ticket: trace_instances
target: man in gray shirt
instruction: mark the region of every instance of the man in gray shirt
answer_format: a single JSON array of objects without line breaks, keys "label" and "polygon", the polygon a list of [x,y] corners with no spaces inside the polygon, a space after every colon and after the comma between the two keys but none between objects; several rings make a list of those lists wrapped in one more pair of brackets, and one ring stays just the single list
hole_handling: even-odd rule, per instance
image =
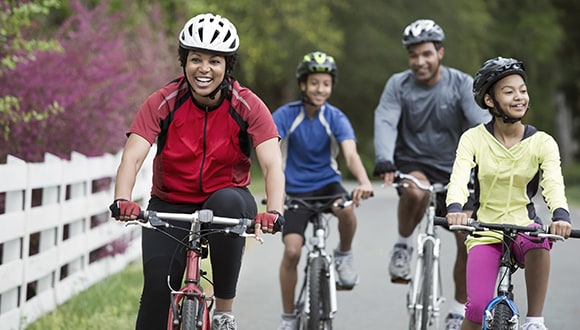
[{"label": "man in gray shirt", "polygon": [[[402,42],[408,52],[408,61],[410,69],[394,74],[388,79],[375,112],[374,142],[376,163],[373,175],[383,178],[385,185],[392,185],[396,170],[413,175],[424,184],[439,183],[447,183],[451,174],[456,149],[460,136],[466,129],[491,119],[489,113],[481,110],[474,101],[472,91],[473,78],[459,70],[442,65],[444,32],[434,21],[427,19],[419,19],[405,28]],[[411,256],[413,245],[412,234],[425,213],[428,201],[427,193],[417,189],[399,188],[398,225],[398,237],[392,252],[389,269],[393,282],[403,282],[409,278]],[[446,319],[446,329],[459,329],[464,315],[464,305],[466,301],[465,280],[465,267],[467,255],[462,234],[455,233],[457,241],[457,254],[453,274],[455,285],[455,300],[450,307],[450,313]],[[445,216],[445,196],[438,196],[437,215]],[[470,216],[474,206],[468,203],[464,209]]]}]

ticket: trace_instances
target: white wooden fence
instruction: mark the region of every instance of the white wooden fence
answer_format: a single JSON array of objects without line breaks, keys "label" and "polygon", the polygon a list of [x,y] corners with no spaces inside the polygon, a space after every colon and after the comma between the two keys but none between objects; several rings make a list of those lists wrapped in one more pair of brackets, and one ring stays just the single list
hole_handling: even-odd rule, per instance
[{"label": "white wooden fence", "polygon": [[[108,154],[101,157],[88,157],[74,152],[69,160],[64,160],[50,154],[46,154],[44,163],[27,163],[10,155],[6,164],[0,164],[0,329],[22,329],[42,315],[54,309],[60,304],[104,278],[123,269],[127,264],[140,257],[140,231],[137,226],[130,228],[111,219],[108,207],[112,200],[115,175],[122,154]],[[152,157],[148,157],[138,177],[133,198],[144,202],[148,201],[151,179]]]}]

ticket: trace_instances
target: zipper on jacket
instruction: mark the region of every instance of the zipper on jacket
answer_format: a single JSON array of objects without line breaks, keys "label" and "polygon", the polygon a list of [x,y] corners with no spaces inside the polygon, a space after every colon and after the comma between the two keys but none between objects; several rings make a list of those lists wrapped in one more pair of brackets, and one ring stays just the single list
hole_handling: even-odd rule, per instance
[{"label": "zipper on jacket", "polygon": [[203,153],[201,165],[199,175],[199,186],[200,192],[203,192],[203,171],[206,157],[207,145],[207,134],[206,136],[207,128],[208,117],[209,111],[209,107],[205,105],[205,113],[203,131]]}]

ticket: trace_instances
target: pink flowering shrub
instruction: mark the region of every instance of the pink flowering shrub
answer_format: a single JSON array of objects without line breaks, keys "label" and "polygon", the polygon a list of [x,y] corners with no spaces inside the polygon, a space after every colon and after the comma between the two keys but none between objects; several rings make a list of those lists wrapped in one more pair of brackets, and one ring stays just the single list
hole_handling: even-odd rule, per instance
[{"label": "pink flowering shrub", "polygon": [[[123,11],[111,14],[107,2],[89,10],[75,0],[71,4],[74,12],[60,28],[55,38],[61,43],[64,52],[37,52],[35,61],[20,64],[13,70],[0,75],[0,95],[12,95],[20,97],[20,109],[33,109],[44,108],[56,101],[65,110],[45,120],[18,124],[11,128],[9,140],[0,143],[0,160],[10,154],[28,161],[42,161],[45,153],[51,153],[67,159],[73,150],[89,156],[96,156],[108,152],[116,152],[122,148],[126,138],[125,133],[143,100],[154,90],[175,76],[177,69],[176,53],[162,33],[161,27],[156,32],[150,22],[146,24],[133,24],[134,31],[124,23]],[[155,23],[154,17],[146,17]]]}]

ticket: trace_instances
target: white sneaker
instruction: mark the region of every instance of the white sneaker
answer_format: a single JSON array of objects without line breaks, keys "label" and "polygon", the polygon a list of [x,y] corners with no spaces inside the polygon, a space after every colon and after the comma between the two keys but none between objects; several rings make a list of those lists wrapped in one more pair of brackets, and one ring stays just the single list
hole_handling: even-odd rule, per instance
[{"label": "white sneaker", "polygon": [[344,290],[349,290],[353,288],[358,282],[358,275],[355,270],[353,264],[353,257],[352,250],[346,253],[338,251],[338,249],[334,249],[333,258],[337,275],[337,287]]},{"label": "white sneaker", "polygon": [[296,330],[298,329],[298,325],[297,318],[289,319],[285,319],[283,318],[280,323],[278,330]]},{"label": "white sneaker", "polygon": [[403,244],[395,244],[391,254],[391,257],[389,265],[389,272],[392,279],[408,279],[410,272],[410,264],[411,260],[412,248],[407,247],[407,245]]},{"label": "white sneaker", "polygon": [[523,330],[547,330],[546,326],[542,323],[532,322],[526,322],[528,323],[524,323],[521,328]]},{"label": "white sneaker", "polygon": [[445,321],[445,329],[448,330],[460,330],[464,317],[462,315],[453,313],[450,313],[446,316]]},{"label": "white sneaker", "polygon": [[230,314],[223,313],[223,314],[213,316],[212,321],[212,325],[211,329],[214,330],[237,330],[237,323],[234,316]]}]

